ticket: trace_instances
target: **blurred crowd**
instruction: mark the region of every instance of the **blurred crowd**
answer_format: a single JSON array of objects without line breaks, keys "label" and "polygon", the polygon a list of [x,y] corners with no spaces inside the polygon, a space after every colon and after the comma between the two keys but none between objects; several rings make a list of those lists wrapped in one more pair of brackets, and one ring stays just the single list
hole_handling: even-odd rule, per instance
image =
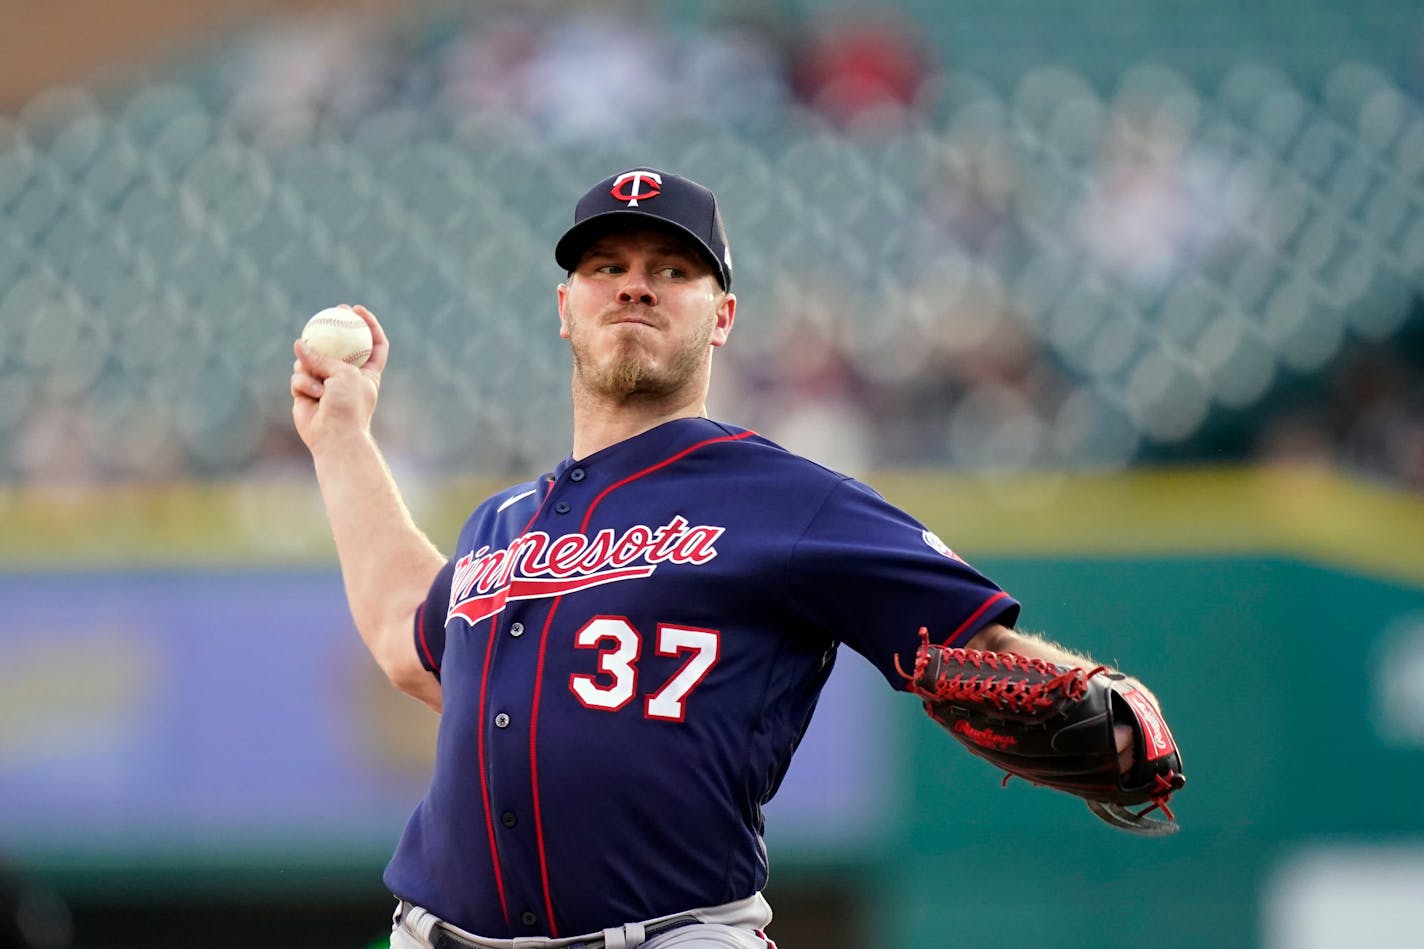
[{"label": "blurred crowd", "polygon": [[[719,360],[712,410],[855,474],[880,466],[948,465],[982,471],[1069,467],[1117,468],[1164,459],[1322,461],[1424,491],[1424,361],[1419,348],[1424,261],[1424,126],[1419,103],[1378,69],[1346,63],[1315,94],[1269,68],[1246,64],[1211,89],[1147,64],[1102,90],[1068,67],[1030,67],[1010,90],[957,70],[914,20],[886,8],[724,0],[678,19],[663,4],[610,0],[574,6],[547,2],[429,5],[382,17],[332,10],[270,20],[205,51],[150,90],[107,90],[81,107],[49,97],[0,130],[0,211],[16,224],[0,274],[0,434],[9,445],[0,479],[37,483],[294,474],[306,463],[285,415],[285,345],[307,312],[357,294],[384,317],[409,368],[387,396],[383,433],[400,462],[431,471],[519,472],[564,451],[564,359],[554,338],[547,236],[556,232],[581,186],[625,162],[664,163],[708,182],[723,196],[744,301],[736,337]],[[242,344],[283,372],[259,381],[229,347]],[[252,308],[248,330],[213,328],[239,304]]]},{"label": "blurred crowd", "polygon": [[889,6],[832,7],[805,13],[786,0],[720,0],[704,5],[694,19],[675,16],[666,4],[641,0],[597,0],[581,4],[501,1],[427,8],[393,21],[339,9],[276,20],[245,42],[230,63],[239,114],[259,135],[303,135],[318,123],[350,121],[396,104],[457,115],[496,115],[535,127],[546,141],[598,144],[662,127],[758,129],[785,123],[789,104],[802,104],[839,129],[874,137],[903,126],[906,115],[921,109],[941,75],[940,64],[911,21]]},{"label": "blurred crowd", "polygon": [[1266,416],[1255,443],[1255,454],[1266,462],[1290,467],[1305,466],[1334,468],[1424,494],[1424,333],[1418,330],[1424,319],[1416,313],[1413,331],[1391,345],[1368,345],[1357,347],[1337,361],[1321,384],[1281,397],[1280,406]]}]

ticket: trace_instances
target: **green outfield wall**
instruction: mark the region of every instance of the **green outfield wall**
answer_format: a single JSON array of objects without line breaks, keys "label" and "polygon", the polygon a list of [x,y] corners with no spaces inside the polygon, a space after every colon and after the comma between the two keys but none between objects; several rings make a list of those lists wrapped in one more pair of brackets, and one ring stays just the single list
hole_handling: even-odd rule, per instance
[{"label": "green outfield wall", "polygon": [[994,771],[975,758],[951,753],[934,729],[905,726],[914,753],[905,822],[886,863],[885,929],[898,934],[886,945],[937,945],[946,916],[957,921],[955,946],[1002,946],[1007,920],[1029,946],[1284,946],[1270,937],[1266,899],[1305,849],[1324,844],[1349,850],[1411,848],[1424,858],[1424,718],[1418,718],[1424,681],[1413,681],[1413,702],[1402,699],[1390,672],[1424,656],[1424,590],[1282,557],[1240,555],[1215,557],[992,559],[982,563],[1026,602],[1023,624],[1049,631],[1143,676],[1158,693],[1182,750],[1189,783],[1174,802],[1184,830],[1171,839],[1139,839],[1100,824],[1074,799],[1013,782],[1001,790]]}]

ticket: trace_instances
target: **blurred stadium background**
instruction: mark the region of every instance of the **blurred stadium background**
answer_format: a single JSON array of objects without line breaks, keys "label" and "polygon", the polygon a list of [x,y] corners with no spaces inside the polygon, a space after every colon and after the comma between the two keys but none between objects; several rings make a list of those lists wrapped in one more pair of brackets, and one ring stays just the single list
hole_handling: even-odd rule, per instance
[{"label": "blurred stadium background", "polygon": [[386,903],[378,872],[427,774],[432,722],[382,688],[350,629],[308,462],[289,425],[289,344],[310,312],[335,302],[366,302],[394,338],[378,433],[422,521],[445,543],[485,489],[532,474],[568,451],[567,363],[554,328],[552,246],[583,186],[633,163],[671,166],[719,191],[733,244],[742,317],[718,363],[712,410],[877,484],[1026,602],[1025,622],[1143,672],[1161,696],[1188,757],[1182,835],[1169,841],[1122,840],[1069,801],[997,783],[846,657],[770,820],[777,936],[787,947],[994,946],[1315,946],[1404,944],[1424,929],[1424,496],[1424,11],[1417,2],[905,0],[893,8],[836,2],[215,2],[0,3],[0,852],[30,945],[366,946],[380,943]]}]

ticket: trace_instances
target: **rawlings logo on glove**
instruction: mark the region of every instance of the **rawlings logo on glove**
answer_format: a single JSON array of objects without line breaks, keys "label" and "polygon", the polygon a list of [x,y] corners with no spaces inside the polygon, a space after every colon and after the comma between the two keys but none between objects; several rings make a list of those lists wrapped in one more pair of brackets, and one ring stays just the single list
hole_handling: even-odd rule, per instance
[{"label": "rawlings logo on glove", "polygon": [[964,720],[953,721],[949,729],[958,736],[981,747],[1004,749],[1016,744],[1018,740],[1015,736],[997,734],[987,729],[976,728]]},{"label": "rawlings logo on glove", "polygon": [[[1166,835],[1180,829],[1167,802],[1185,783],[1180,753],[1157,707],[1148,696],[1102,665],[1088,671],[1012,654],[948,647],[930,643],[923,627],[913,673],[900,672],[909,680],[908,690],[922,698],[926,711],[968,749],[1011,775],[1084,798],[1095,815],[1116,827],[1141,834]],[[1115,731],[1116,725],[1128,725],[1133,732],[1132,764],[1125,772],[1121,766]],[[1143,804],[1150,806],[1134,812],[1130,807]]]}]

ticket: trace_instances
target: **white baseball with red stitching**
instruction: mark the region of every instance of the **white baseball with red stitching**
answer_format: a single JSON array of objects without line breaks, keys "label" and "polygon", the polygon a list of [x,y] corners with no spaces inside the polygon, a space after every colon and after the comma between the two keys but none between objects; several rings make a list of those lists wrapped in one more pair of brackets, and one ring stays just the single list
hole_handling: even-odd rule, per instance
[{"label": "white baseball with red stitching", "polygon": [[371,353],[373,340],[369,326],[354,311],[340,307],[331,307],[320,311],[310,318],[302,331],[301,338],[304,343],[316,351],[359,367],[367,361]]}]

